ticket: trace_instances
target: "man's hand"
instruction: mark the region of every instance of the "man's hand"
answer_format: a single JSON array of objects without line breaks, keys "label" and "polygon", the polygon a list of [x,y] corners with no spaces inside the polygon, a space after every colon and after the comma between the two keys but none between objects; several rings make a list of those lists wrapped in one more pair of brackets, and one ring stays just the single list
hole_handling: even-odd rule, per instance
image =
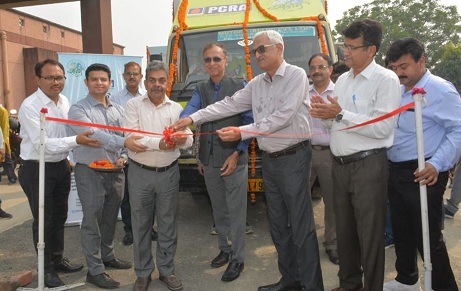
[{"label": "man's hand", "polygon": [[171,144],[168,142],[163,138],[162,138],[159,143],[159,149],[162,150],[171,150],[175,149],[175,143]]},{"label": "man's hand", "polygon": [[416,178],[414,181],[420,183],[420,185],[426,185],[431,186],[437,183],[438,179],[438,172],[432,164],[425,162],[425,167],[420,173],[418,169],[413,173]]},{"label": "man's hand", "polygon": [[124,146],[128,149],[136,153],[145,152],[147,149],[147,147],[137,142],[137,140],[143,138],[143,136],[137,135],[129,135],[125,140]]},{"label": "man's hand", "polygon": [[221,170],[221,176],[228,176],[232,174],[235,170],[238,162],[239,156],[237,151],[235,151],[232,155],[227,158],[220,170]]},{"label": "man's hand", "polygon": [[101,147],[101,144],[100,144],[98,139],[90,138],[89,136],[93,134],[95,132],[91,130],[83,132],[81,134],[77,135],[76,140],[77,144],[82,145],[93,147]]},{"label": "man's hand", "polygon": [[174,131],[184,131],[186,127],[187,127],[193,124],[193,120],[189,117],[187,117],[185,118],[179,119],[179,120],[174,123],[174,124],[169,126],[169,128],[173,128]]},{"label": "man's hand", "polygon": [[180,145],[184,144],[187,140],[187,136],[184,131],[178,131],[180,132],[176,132],[170,135],[170,140],[176,145]]},{"label": "man's hand", "polygon": [[224,141],[228,142],[231,141],[236,141],[241,140],[241,133],[239,128],[237,127],[225,127],[221,129],[216,131],[221,139]]},{"label": "man's hand", "polygon": [[330,104],[326,103],[320,96],[312,96],[311,99],[311,108],[309,111],[311,116],[315,118],[327,119],[331,119],[336,117],[336,115],[340,113],[342,110],[341,106],[339,105],[337,101],[337,97],[332,97],[328,95],[327,98],[329,102],[330,100]]},{"label": "man's hand", "polygon": [[203,176],[204,174],[203,169],[203,165],[200,163],[197,164],[197,169],[199,173],[199,174]]},{"label": "man's hand", "polygon": [[121,157],[117,159],[116,163],[116,167],[120,167],[118,168],[124,167],[124,166],[126,163],[126,161],[124,157]]}]

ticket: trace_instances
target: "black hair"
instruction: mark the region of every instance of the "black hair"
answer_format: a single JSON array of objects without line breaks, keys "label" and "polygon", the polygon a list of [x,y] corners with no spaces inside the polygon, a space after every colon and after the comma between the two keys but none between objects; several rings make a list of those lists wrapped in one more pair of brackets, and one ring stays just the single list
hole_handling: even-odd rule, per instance
[{"label": "black hair", "polygon": [[386,53],[385,62],[386,65],[399,59],[404,55],[410,54],[416,63],[422,56],[426,55],[425,54],[425,50],[423,45],[418,39],[410,37],[401,38],[392,43]]},{"label": "black hair", "polygon": [[92,71],[103,71],[108,73],[109,80],[111,77],[111,73],[110,69],[107,65],[98,63],[94,63],[87,68],[85,72],[85,78],[88,79],[89,73]]},{"label": "black hair", "polygon": [[65,70],[63,65],[59,62],[55,60],[51,59],[47,59],[43,61],[36,64],[35,67],[35,74],[37,77],[41,77],[41,72],[43,67],[48,64],[51,65],[59,66],[62,70],[65,76]]},{"label": "black hair", "polygon": [[363,38],[363,45],[372,46],[376,46],[376,52],[378,52],[382,41],[383,28],[380,22],[368,19],[364,19],[362,20],[358,20],[353,22],[342,31],[343,36],[348,38],[355,39],[359,38],[361,35]]}]

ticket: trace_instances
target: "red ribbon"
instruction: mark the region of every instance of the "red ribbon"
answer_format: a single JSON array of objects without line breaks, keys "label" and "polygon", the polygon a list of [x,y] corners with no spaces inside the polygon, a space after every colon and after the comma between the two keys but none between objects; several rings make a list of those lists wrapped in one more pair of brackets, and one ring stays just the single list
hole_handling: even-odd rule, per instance
[{"label": "red ribbon", "polygon": [[[85,126],[119,131],[152,135],[163,136],[166,142],[172,145],[171,136],[174,131],[172,128],[167,128],[161,133],[157,133],[138,130],[119,127],[84,122],[66,119],[57,118],[51,117],[46,117],[45,120],[64,123],[81,126]],[[361,127],[367,125],[378,122],[391,117],[409,109],[410,108],[414,107],[415,103],[411,102],[393,111],[381,116],[371,120],[342,129],[340,131]],[[244,130],[240,131],[250,134],[271,137],[309,137],[321,134],[303,134],[299,135],[287,134],[280,134],[272,133],[256,132]],[[201,132],[203,133],[187,134],[183,135],[196,135],[196,136],[212,134],[218,134],[215,132]],[[419,88],[423,91],[425,89]]]}]

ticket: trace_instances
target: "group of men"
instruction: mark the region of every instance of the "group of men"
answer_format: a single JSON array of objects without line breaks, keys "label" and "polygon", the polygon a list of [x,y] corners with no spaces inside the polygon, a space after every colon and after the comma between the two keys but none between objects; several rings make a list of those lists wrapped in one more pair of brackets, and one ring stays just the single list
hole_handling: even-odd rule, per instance
[{"label": "group of men", "polygon": [[[425,67],[424,46],[414,38],[400,39],[393,43],[386,54],[387,70],[373,60],[382,41],[382,24],[369,19],[352,22],[344,31],[345,64],[352,68],[333,84],[325,76],[331,74],[331,60],[323,54],[314,55],[309,62],[309,72],[314,84],[310,87],[305,69],[288,64],[283,58],[284,42],[279,32],[269,30],[255,33],[251,53],[262,73],[248,83],[223,76],[228,54],[220,43],[207,44],[203,50],[204,66],[211,79],[198,84],[190,103],[185,110],[166,96],[169,72],[166,63],[155,61],[148,64],[144,83],[147,93],[127,101],[125,108],[107,98],[111,77],[109,67],[95,63],[87,68],[85,82],[89,91],[88,96],[71,106],[61,93],[66,79],[61,63],[49,60],[37,64],[36,73],[39,89],[25,100],[19,112],[22,139],[19,180],[28,198],[33,215],[34,244],[37,244],[39,116],[41,107],[48,107],[50,116],[147,132],[162,132],[166,128],[176,131],[169,137],[47,122],[45,198],[45,282],[49,288],[64,285],[55,271],[80,271],[84,266],[71,264],[63,255],[64,224],[67,212],[67,198],[70,186],[70,165],[66,157],[72,149],[76,184],[83,211],[82,246],[88,268],[87,281],[103,288],[117,288],[120,284],[105,272],[106,267],[129,269],[132,265],[115,257],[113,243],[117,213],[122,200],[125,182],[123,167],[129,160],[128,185],[130,196],[135,271],[137,276],[133,290],[147,290],[155,266],[150,246],[154,209],[157,217],[158,234],[156,262],[162,280],[170,290],[181,290],[183,285],[175,273],[174,258],[177,240],[177,215],[179,184],[178,150],[193,145],[188,125],[202,125],[205,131],[216,131],[219,137],[206,136],[200,137],[199,168],[204,175],[212,205],[220,252],[211,262],[212,268],[227,265],[222,281],[236,280],[244,269],[245,249],[246,190],[242,181],[247,179],[247,139],[256,138],[261,151],[270,232],[277,251],[281,279],[276,283],[259,287],[257,291],[324,290],[308,177],[315,169],[325,194],[325,205],[329,210],[326,218],[325,247],[332,261],[339,264],[339,287],[333,290],[420,290],[417,265],[417,251],[422,252],[421,218],[419,214],[419,184],[425,184],[428,190],[433,290],[458,290],[441,231],[443,194],[448,178],[447,172],[461,155],[461,98],[452,84],[431,74]],[[427,104],[423,111],[426,165],[422,171],[417,171],[414,112],[410,110],[364,126],[350,127],[382,116],[411,101],[412,88],[425,88]],[[384,229],[388,195],[391,208],[395,240],[397,278],[384,285]],[[112,171],[90,168],[91,162],[105,159],[116,165]]]}]

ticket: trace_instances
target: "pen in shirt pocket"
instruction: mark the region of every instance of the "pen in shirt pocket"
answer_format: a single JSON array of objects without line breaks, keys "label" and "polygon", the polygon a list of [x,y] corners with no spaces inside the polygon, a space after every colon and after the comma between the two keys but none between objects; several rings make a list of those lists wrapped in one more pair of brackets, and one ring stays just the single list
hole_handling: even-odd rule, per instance
[{"label": "pen in shirt pocket", "polygon": [[354,93],[352,96],[352,99],[354,107],[356,113],[358,113],[358,111],[356,105],[356,96]]}]

